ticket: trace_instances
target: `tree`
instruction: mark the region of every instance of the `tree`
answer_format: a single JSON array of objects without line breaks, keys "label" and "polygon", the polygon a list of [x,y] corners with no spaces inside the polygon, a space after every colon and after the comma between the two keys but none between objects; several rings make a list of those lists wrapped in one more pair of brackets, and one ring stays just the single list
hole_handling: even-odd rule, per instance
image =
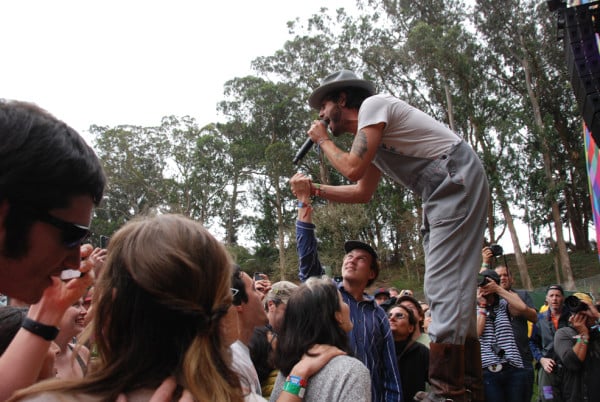
[{"label": "tree", "polygon": [[115,128],[92,126],[89,131],[94,137],[95,149],[105,169],[108,180],[103,206],[96,211],[97,218],[108,222],[111,228],[116,229],[135,216],[156,212],[163,202],[167,187],[163,174],[167,167],[166,154],[168,149],[166,140],[162,137],[156,129],[133,126],[119,126]]},{"label": "tree", "polygon": [[279,249],[279,270],[281,278],[285,278],[285,262],[286,228],[291,217],[284,204],[291,197],[286,182],[294,171],[291,161],[293,156],[293,145],[302,143],[305,137],[300,128],[300,122],[308,120],[307,113],[301,105],[303,92],[291,85],[271,82],[255,77],[245,77],[232,80],[227,83],[225,93],[232,100],[220,102],[219,109],[232,121],[243,122],[245,130],[239,133],[239,140],[237,144],[244,144],[244,149],[251,161],[252,177],[249,183],[250,192],[265,214],[253,219],[257,229],[255,239],[264,247],[266,246]]},{"label": "tree", "polygon": [[165,179],[168,184],[163,209],[170,212],[183,214],[202,223],[206,226],[211,226],[222,210],[227,198],[226,188],[230,182],[232,168],[229,159],[229,149],[227,143],[212,125],[200,129],[194,119],[188,116],[180,118],[173,116],[163,118],[158,131],[167,143],[168,162],[169,170]]},{"label": "tree", "polygon": [[[496,76],[515,91],[520,97],[523,121],[530,135],[530,143],[536,144],[529,148],[532,162],[542,169],[545,180],[541,184],[540,192],[545,195],[543,204],[549,208],[549,215],[554,227],[555,242],[564,278],[566,289],[574,289],[574,282],[567,250],[563,235],[563,224],[559,202],[560,194],[566,183],[561,181],[560,166],[562,158],[557,158],[562,152],[563,147],[554,117],[559,116],[554,112],[563,108],[559,104],[565,97],[554,97],[550,94],[564,94],[564,90],[557,88],[561,83],[564,72],[556,67],[557,52],[552,52],[546,34],[549,30],[541,31],[539,22],[551,20],[545,8],[537,7],[535,3],[530,1],[511,1],[507,4],[500,5],[496,2],[485,0],[478,0],[475,12],[475,22],[479,30],[494,53],[498,55],[497,60],[493,65]],[[530,181],[529,188],[535,184]],[[568,140],[574,140],[571,135]],[[539,154],[539,159],[534,157]]]}]

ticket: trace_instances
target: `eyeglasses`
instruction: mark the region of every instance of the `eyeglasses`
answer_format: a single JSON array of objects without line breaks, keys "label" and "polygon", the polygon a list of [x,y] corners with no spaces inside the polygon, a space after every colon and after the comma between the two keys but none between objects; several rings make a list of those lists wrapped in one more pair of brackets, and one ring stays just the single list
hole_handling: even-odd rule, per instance
[{"label": "eyeglasses", "polygon": [[408,317],[403,313],[396,313],[394,314],[388,314],[388,318],[390,319],[394,318],[395,319],[403,319]]},{"label": "eyeglasses", "polygon": [[89,227],[65,221],[49,214],[43,211],[35,211],[34,216],[39,221],[50,224],[60,230],[63,244],[68,248],[72,248],[80,246],[90,235],[90,231]]},{"label": "eyeglasses", "polygon": [[230,288],[231,292],[232,292],[232,296],[235,297],[239,292],[239,290],[235,288]]}]

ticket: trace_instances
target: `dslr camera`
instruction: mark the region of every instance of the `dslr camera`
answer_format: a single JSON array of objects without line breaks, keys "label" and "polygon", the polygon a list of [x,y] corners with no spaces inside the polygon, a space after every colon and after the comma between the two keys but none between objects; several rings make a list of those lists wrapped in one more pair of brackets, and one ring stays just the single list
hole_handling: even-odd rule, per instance
[{"label": "dslr camera", "polygon": [[479,273],[478,274],[478,287],[481,287],[486,285],[489,281],[493,281],[497,283],[498,284],[500,283],[500,279],[497,273],[493,270],[488,269]]},{"label": "dslr camera", "polygon": [[583,302],[577,297],[573,295],[570,295],[565,299],[564,304],[568,307],[570,312],[573,314],[575,314],[579,312],[588,310],[589,306],[587,304]]},{"label": "dslr camera", "polygon": [[500,245],[496,244],[491,244],[489,247],[494,257],[499,257],[503,255],[503,249]]}]

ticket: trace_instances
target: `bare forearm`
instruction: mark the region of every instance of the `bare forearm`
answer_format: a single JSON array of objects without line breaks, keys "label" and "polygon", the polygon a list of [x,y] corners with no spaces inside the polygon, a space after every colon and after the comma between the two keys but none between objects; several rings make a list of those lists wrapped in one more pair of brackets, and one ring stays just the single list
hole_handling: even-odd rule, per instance
[{"label": "bare forearm", "polygon": [[581,338],[576,341],[572,349],[575,354],[580,361],[582,362],[585,360],[587,352],[589,339],[589,336],[585,336],[585,338]]},{"label": "bare forearm", "polygon": [[343,203],[366,203],[370,201],[371,195],[362,194],[357,185],[343,185],[339,186],[323,185],[319,185],[321,191],[313,191],[314,194],[320,197],[331,201]]},{"label": "bare forearm", "polygon": [[376,166],[370,165],[363,177],[355,184],[349,185],[336,186],[322,185],[314,183],[311,186],[311,194],[336,202],[349,203],[368,203],[376,190],[382,174]]},{"label": "bare forearm", "polygon": [[481,336],[483,333],[485,328],[486,316],[479,311],[477,313],[477,331],[478,337],[482,337]]},{"label": "bare forearm", "polygon": [[535,309],[528,306],[526,306],[526,310],[524,314],[521,315],[526,318],[529,321],[533,323],[536,323],[538,319],[537,312]]},{"label": "bare forearm", "polygon": [[[297,217],[298,221],[299,221],[307,223],[313,223],[312,220],[312,215],[313,209],[311,204],[309,203],[303,202],[299,202],[298,213]],[[302,205],[302,207],[299,206]]]},{"label": "bare forearm", "polygon": [[499,287],[498,291],[498,295],[503,298],[508,302],[509,308],[510,313],[514,316],[514,315],[523,316],[527,313],[528,307],[522,300],[517,293],[503,289],[503,288]]},{"label": "bare forearm", "polygon": [[0,372],[2,372],[2,381],[0,381],[0,400],[5,400],[15,391],[26,387],[33,384],[38,378],[44,359],[51,342],[29,332],[24,329],[20,329],[17,333],[11,344],[0,358]]},{"label": "bare forearm", "polygon": [[320,146],[322,150],[333,167],[340,173],[351,180],[356,181],[356,165],[359,161],[356,156],[342,150],[332,141],[323,141]]}]

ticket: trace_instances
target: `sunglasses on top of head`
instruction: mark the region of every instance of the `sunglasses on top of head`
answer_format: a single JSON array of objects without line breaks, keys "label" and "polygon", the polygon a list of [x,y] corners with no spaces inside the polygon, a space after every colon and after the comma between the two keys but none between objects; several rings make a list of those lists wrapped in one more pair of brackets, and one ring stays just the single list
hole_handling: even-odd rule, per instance
[{"label": "sunglasses on top of head", "polygon": [[79,246],[86,241],[90,234],[90,230],[89,227],[65,221],[49,214],[49,213],[42,211],[35,211],[34,215],[35,219],[53,226],[60,230],[62,242],[66,248],[74,248]]}]

